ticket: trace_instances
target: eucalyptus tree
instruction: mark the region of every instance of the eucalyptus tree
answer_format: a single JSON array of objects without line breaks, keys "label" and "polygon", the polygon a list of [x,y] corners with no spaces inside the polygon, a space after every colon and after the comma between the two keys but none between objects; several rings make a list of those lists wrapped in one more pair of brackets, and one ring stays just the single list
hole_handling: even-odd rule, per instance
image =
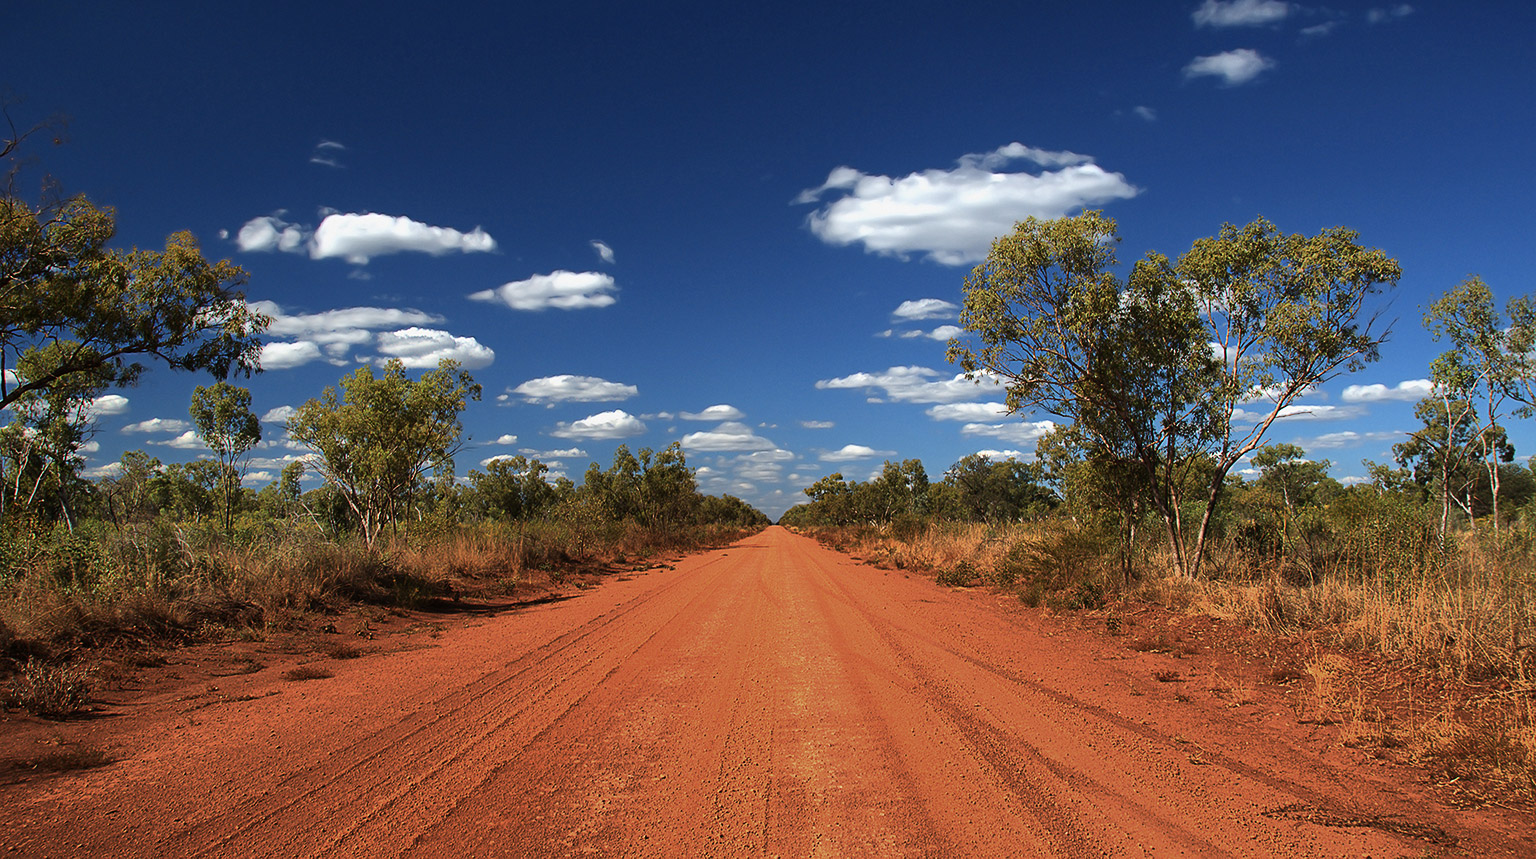
[{"label": "eucalyptus tree", "polygon": [[[189,232],[170,235],[163,250],[118,250],[107,247],[115,232],[115,212],[80,195],[59,199],[46,187],[36,202],[17,190],[15,162],[11,159],[4,188],[0,190],[0,371],[15,370],[28,352],[50,347],[56,351],[46,371],[23,378],[0,372],[0,409],[29,394],[46,391],[81,373],[117,385],[133,384],[146,368],[138,359],[154,359],[179,370],[206,370],[221,378],[236,370],[249,373],[259,368],[259,336],[270,320],[248,307],[238,289],[246,274],[227,260],[210,264]],[[29,132],[17,133],[13,128],[9,139],[0,139],[0,158],[10,159]]]},{"label": "eucalyptus tree", "polygon": [[391,359],[380,376],[367,364],[339,381],[340,392],[328,386],[321,396],[302,405],[288,422],[290,437],[316,451],[315,468],[337,489],[356,518],[366,544],[372,548],[383,526],[395,524],[413,486],[429,471],[452,472],[454,454],[461,448],[462,423],[460,416],[469,401],[480,397],[480,387],[456,361],[445,359],[413,382],[400,361]]},{"label": "eucalyptus tree", "polygon": [[249,390],[220,381],[211,386],[197,386],[194,391],[189,412],[198,435],[214,454],[221,467],[218,489],[222,497],[222,521],[227,534],[232,528],[234,503],[240,492],[244,471],[242,463],[249,452],[262,439],[259,419],[250,409],[251,396]]},{"label": "eucalyptus tree", "polygon": [[1499,531],[1500,450],[1496,440],[1504,436],[1499,426],[1507,399],[1527,404],[1517,411],[1528,416],[1536,399],[1532,397],[1533,378],[1536,374],[1536,314],[1532,314],[1529,297],[1513,299],[1509,304],[1509,321],[1499,312],[1490,289],[1478,276],[1470,276],[1431,304],[1424,314],[1424,324],[1436,341],[1448,339],[1453,347],[1436,359],[1434,380],[1452,399],[1475,405],[1473,436],[1490,484],[1494,530]]},{"label": "eucalyptus tree", "polygon": [[[1399,265],[1379,250],[1359,246],[1355,231],[1333,227],[1314,236],[1286,235],[1262,218],[1242,227],[1226,224],[1217,236],[1196,241],[1175,263],[1154,252],[1137,261],[1123,282],[1115,273],[1116,223],[1091,210],[1075,217],[1043,221],[1031,218],[994,242],[988,257],[967,276],[961,324],[976,340],[950,340],[949,355],[971,378],[994,377],[1004,381],[1009,412],[1037,409],[1065,419],[1107,460],[1134,462],[1144,475],[1151,502],[1162,518],[1176,573],[1197,577],[1226,474],[1259,445],[1275,421],[1298,410],[1299,397],[1327,380],[1376,360],[1385,334],[1365,307],[1369,299],[1401,276]],[[1186,502],[1203,502],[1192,546],[1184,519]]]},{"label": "eucalyptus tree", "polygon": [[75,518],[73,497],[83,486],[78,473],[85,460],[80,454],[94,433],[97,397],[109,386],[113,374],[103,367],[66,374],[45,387],[28,387],[29,381],[50,376],[62,361],[67,361],[75,344],[62,340],[22,353],[15,375],[22,390],[9,406],[14,419],[3,435],[6,478],[0,492],[0,514],[20,505],[36,512],[40,505],[50,507],[49,515],[59,515],[72,530]]}]

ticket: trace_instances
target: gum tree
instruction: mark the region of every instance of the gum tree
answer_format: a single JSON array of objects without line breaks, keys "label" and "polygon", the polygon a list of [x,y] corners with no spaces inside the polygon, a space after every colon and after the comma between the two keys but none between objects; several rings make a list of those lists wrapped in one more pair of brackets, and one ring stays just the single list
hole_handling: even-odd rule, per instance
[{"label": "gum tree", "polygon": [[250,450],[262,439],[259,420],[250,409],[251,396],[249,390],[220,381],[211,386],[197,386],[194,391],[189,412],[198,435],[215,455],[221,467],[219,490],[222,497],[222,522],[226,533],[231,532],[234,506],[245,473],[241,464]]},{"label": "gum tree", "polygon": [[[1314,236],[1286,235],[1262,218],[1242,227],[1225,225],[1217,236],[1198,240],[1175,264],[1154,252],[1137,261],[1123,281],[1115,272],[1116,223],[1091,210],[1075,217],[1044,221],[1031,218],[995,241],[987,258],[967,276],[961,323],[974,340],[951,340],[948,356],[972,378],[990,376],[1004,380],[1010,412],[1038,409],[1066,420],[1080,431],[1093,452],[1108,461],[1133,463],[1144,475],[1150,502],[1161,516],[1177,574],[1197,577],[1227,472],[1258,447],[1275,421],[1298,410],[1298,398],[1323,382],[1377,359],[1384,336],[1365,307],[1371,297],[1400,278],[1400,266],[1379,250],[1359,246],[1355,231],[1333,227]],[[1184,515],[1188,502],[1200,503],[1198,527],[1192,530]]]},{"label": "gum tree", "polygon": [[357,520],[366,544],[372,548],[383,526],[396,524],[401,508],[419,479],[428,471],[451,473],[454,455],[461,446],[462,424],[460,417],[469,400],[480,398],[480,386],[456,362],[446,359],[413,382],[398,359],[387,363],[381,376],[367,365],[340,380],[340,389],[326,388],[321,397],[304,403],[287,424],[292,438],[317,452],[315,466],[330,484],[336,487]]},{"label": "gum tree", "polygon": [[[106,246],[115,233],[115,212],[78,195],[59,200],[46,185],[37,203],[17,191],[17,168],[12,156],[29,133],[11,127],[8,139],[0,139],[0,157],[8,160],[4,189],[0,189],[0,409],[31,394],[45,392],[79,375],[118,386],[133,384],[145,369],[140,360],[157,360],[177,370],[207,371],[222,379],[235,370],[249,374],[258,368],[259,336],[270,320],[248,308],[239,289],[246,274],[227,260],[209,263],[191,233],[180,232],[168,237],[164,250],[117,250]],[[48,370],[21,377],[15,373],[28,352],[52,348]]]}]

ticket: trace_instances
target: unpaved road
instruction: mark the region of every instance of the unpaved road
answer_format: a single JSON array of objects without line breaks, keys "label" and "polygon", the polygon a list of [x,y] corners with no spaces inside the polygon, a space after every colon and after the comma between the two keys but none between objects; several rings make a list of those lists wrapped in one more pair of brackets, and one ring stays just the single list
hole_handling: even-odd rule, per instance
[{"label": "unpaved road", "polygon": [[425,647],[330,664],[335,678],[284,684],[276,668],[223,680],[220,705],[189,707],[169,697],[131,702],[106,720],[119,762],[103,768],[0,787],[0,856],[787,856],[1333,856],[1518,855],[1532,843],[1429,802],[1402,773],[1293,742],[1279,726],[1290,714],[1241,713],[1150,679],[1159,657],[1128,652],[1109,640],[1052,630],[994,594],[945,590],[920,576],[873,569],[776,527],[728,548],[606,584],[578,597],[462,623]]}]

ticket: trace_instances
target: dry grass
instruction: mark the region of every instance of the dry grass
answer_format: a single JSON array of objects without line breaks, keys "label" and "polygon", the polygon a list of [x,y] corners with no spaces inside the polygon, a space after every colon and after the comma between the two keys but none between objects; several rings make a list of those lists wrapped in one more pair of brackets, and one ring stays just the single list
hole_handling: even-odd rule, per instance
[{"label": "dry grass", "polygon": [[301,665],[283,672],[282,678],[287,681],[303,681],[333,678],[334,673],[322,667],[311,665]]},{"label": "dry grass", "polygon": [[89,700],[90,686],[89,674],[82,668],[74,665],[49,663],[30,658],[12,682],[6,700],[8,706],[17,707],[42,718],[62,719],[82,709]]},{"label": "dry grass", "polygon": [[[1391,529],[1363,529],[1366,539],[1330,567],[1310,566],[1306,576],[1287,575],[1288,565],[1259,567],[1243,556],[1218,552],[1200,581],[1148,573],[1172,568],[1156,546],[1139,550],[1140,581],[1125,581],[1091,533],[1059,523],[1004,526],[940,523],[896,535],[891,529],[845,528],[817,534],[818,538],[882,566],[931,571],[942,585],[980,581],[1018,591],[1026,602],[1060,608],[1093,607],[1094,587],[1129,600],[1146,600],[1176,612],[1195,612],[1239,623],[1270,638],[1310,640],[1318,653],[1298,664],[1277,666],[1264,680],[1296,689],[1299,720],[1337,726],[1343,742],[1359,747],[1408,750],[1471,800],[1536,804],[1536,729],[1532,713],[1536,687],[1536,558],[1510,541],[1498,546],[1484,537],[1464,537],[1448,551],[1416,532],[1395,543]],[[1407,672],[1427,672],[1462,690],[1487,690],[1482,703],[1472,711],[1454,708],[1435,718],[1393,722],[1373,701],[1372,692],[1330,651],[1368,655]],[[1164,631],[1139,631],[1127,643],[1134,650],[1185,655],[1188,648]],[[1254,691],[1227,683],[1219,696],[1251,703]]]}]

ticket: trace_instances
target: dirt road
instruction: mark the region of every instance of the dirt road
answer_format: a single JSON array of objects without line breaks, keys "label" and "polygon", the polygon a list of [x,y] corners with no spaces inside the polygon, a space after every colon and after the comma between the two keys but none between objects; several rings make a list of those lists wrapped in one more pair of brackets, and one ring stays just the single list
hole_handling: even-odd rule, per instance
[{"label": "dirt road", "polygon": [[729,548],[605,584],[575,598],[509,611],[454,627],[424,647],[329,664],[332,679],[283,683],[276,667],[222,680],[218,706],[187,706],[168,696],[132,702],[106,718],[117,764],[0,788],[0,855],[229,856],[1376,856],[1520,852],[1519,842],[1474,831],[1428,801],[1398,773],[1293,743],[1278,726],[1289,713],[1239,712],[1151,679],[1161,657],[1130,652],[1106,639],[1052,630],[995,594],[941,589],[923,577],[869,568],[776,527]]}]

